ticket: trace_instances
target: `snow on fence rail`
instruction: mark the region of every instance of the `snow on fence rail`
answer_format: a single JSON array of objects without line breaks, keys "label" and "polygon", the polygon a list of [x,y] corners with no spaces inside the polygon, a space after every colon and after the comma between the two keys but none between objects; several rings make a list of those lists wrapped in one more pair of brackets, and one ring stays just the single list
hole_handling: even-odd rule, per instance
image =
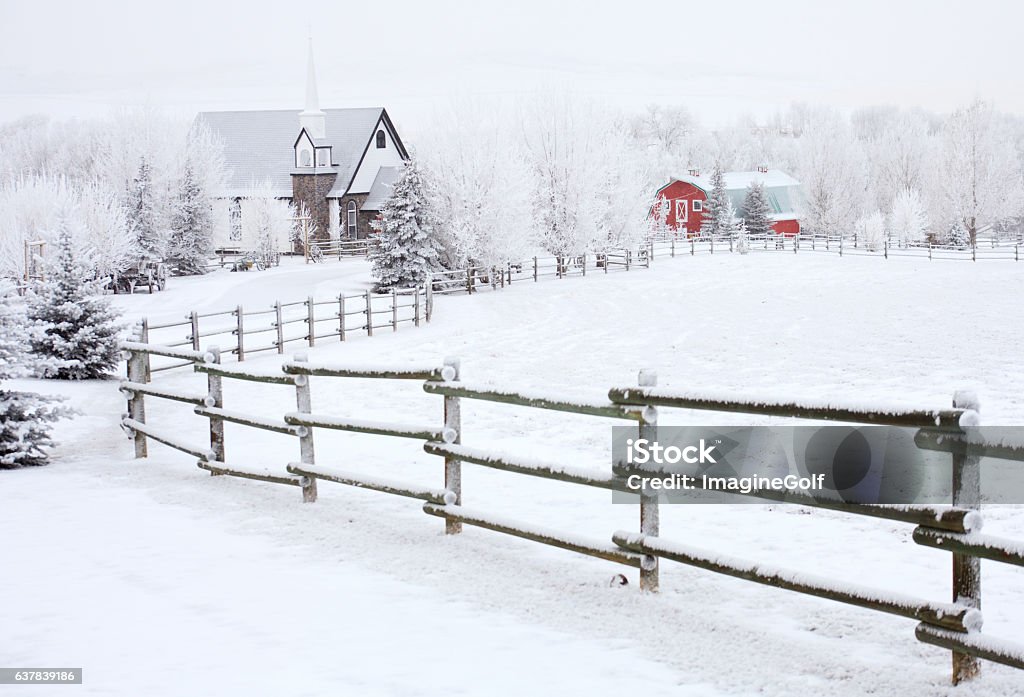
[{"label": "snow on fence rail", "polygon": [[[466,524],[638,568],[641,591],[658,591],[661,561],[672,561],[762,584],[917,620],[916,639],[952,651],[954,684],[977,675],[980,658],[1024,669],[1024,646],[981,634],[980,558],[1024,567],[1024,543],[981,534],[980,455],[1024,462],[1024,444],[986,443],[966,433],[960,424],[977,424],[977,404],[970,394],[957,393],[952,409],[902,411],[780,401],[770,402],[694,394],[657,388],[655,373],[641,371],[637,386],[610,388],[607,401],[583,401],[561,395],[462,383],[458,359],[447,359],[443,365],[393,366],[310,363],[303,354],[282,365],[282,374],[265,374],[222,366],[220,350],[189,351],[129,341],[121,345],[128,358],[128,377],[120,387],[128,397],[128,413],[121,426],[134,438],[136,457],[147,457],[147,437],[198,458],[198,467],[216,474],[300,487],[305,502],[316,502],[318,480],[336,483],[422,500],[425,513],[445,519],[446,533],[457,534]],[[950,453],[953,467],[953,499],[952,506],[860,504],[811,497],[793,492],[752,491],[745,495],[913,524],[913,542],[952,553],[953,603],[935,602],[747,561],[664,539],[661,535],[657,494],[640,490],[638,532],[615,531],[608,541],[595,541],[463,506],[462,464],[477,465],[514,474],[631,493],[621,472],[558,465],[462,445],[461,401],[467,399],[636,422],[639,438],[655,438],[659,409],[684,408],[915,428],[919,446]],[[422,440],[424,451],[443,460],[443,486],[433,489],[318,464],[313,441],[316,429],[340,430]],[[312,378],[325,381],[346,378],[422,381],[424,391],[444,398],[436,423],[405,425],[334,417],[312,412]],[[227,463],[223,422],[291,435],[299,440],[299,459],[278,472]],[[225,409],[224,379],[294,386],[297,409],[275,420]],[[146,423],[145,397],[192,403],[195,413],[210,419],[209,444],[193,445]],[[150,356],[185,358],[208,380],[206,395],[190,395],[148,385]]]},{"label": "snow on fence rail", "polygon": [[[240,363],[250,354],[273,350],[282,355],[288,343],[301,342],[311,347],[319,340],[337,337],[344,342],[356,332],[372,336],[375,330],[386,329],[397,331],[401,323],[410,323],[418,327],[423,322],[429,322],[433,313],[432,290],[417,287],[407,290],[382,294],[366,293],[319,300],[309,297],[305,300],[283,303],[278,301],[263,310],[245,310],[242,304],[230,310],[201,313],[191,311],[183,320],[161,323],[150,323],[146,318],[139,322],[139,338],[143,344],[157,344],[166,349],[159,353],[154,350],[151,355],[180,359],[175,362],[161,364],[149,369],[154,372],[190,366],[202,341],[214,338],[231,341],[234,345],[229,351]],[[188,332],[181,338],[170,337],[172,331]],[[302,328],[297,333],[290,328],[294,325]],[[189,347],[178,352],[172,350],[181,347]]]}]

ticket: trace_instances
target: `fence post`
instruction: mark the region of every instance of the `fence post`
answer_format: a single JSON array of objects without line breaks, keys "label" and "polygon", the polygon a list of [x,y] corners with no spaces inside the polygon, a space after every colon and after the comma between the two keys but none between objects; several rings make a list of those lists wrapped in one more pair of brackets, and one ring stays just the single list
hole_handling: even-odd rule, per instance
[{"label": "fence post", "polygon": [[976,253],[977,247],[976,243],[972,245],[972,261],[976,261]]},{"label": "fence post", "polygon": [[241,362],[245,360],[244,345],[244,312],[242,304],[236,307],[236,328],[235,332],[237,336],[236,349],[237,361]]},{"label": "fence post", "polygon": [[533,278],[536,283],[538,279],[538,260],[536,256],[533,256]]},{"label": "fence post", "polygon": [[844,247],[843,243],[844,237],[840,234],[839,241],[839,256],[842,257],[843,255],[843,247]]},{"label": "fence post", "polygon": [[[980,510],[980,456],[954,453],[952,455],[953,472],[952,477],[952,505]],[[981,572],[980,559],[967,554],[953,553],[952,580],[953,602],[981,610]],[[952,651],[952,681],[954,685],[977,676],[980,670],[979,660],[971,655]],[[954,408],[979,411],[979,403],[975,393],[968,391],[959,391],[954,394],[953,401]]]},{"label": "fence post", "polygon": [[283,323],[281,302],[276,300],[274,306],[275,314],[276,340],[277,352],[282,355],[284,351]]},{"label": "fence post", "polygon": [[670,254],[671,258],[675,258],[675,237],[673,236],[670,241]]},{"label": "fence post", "polygon": [[884,259],[888,259],[889,241],[885,239],[883,243],[884,247]]},{"label": "fence post", "polygon": [[604,273],[607,275],[609,271],[609,255],[606,250],[606,252],[602,254]]},{"label": "fence post", "polygon": [[365,296],[366,310],[365,312],[367,325],[366,326],[368,338],[373,336],[373,323],[372,300],[372,292],[368,289]]},{"label": "fence post", "polygon": [[[145,344],[149,344],[149,335],[148,318],[144,318],[140,320],[140,341]],[[151,382],[151,358],[149,354],[143,354],[144,376],[144,382],[148,383]]]},{"label": "fence post", "polygon": [[425,320],[429,323],[431,320],[433,308],[433,286],[432,275],[428,273],[425,291],[425,297],[424,306]]},{"label": "fence post", "polygon": [[314,300],[312,296],[308,296],[306,301],[307,309],[307,322],[309,330],[308,339],[308,345],[312,348],[315,344],[315,309]]},{"label": "fence post", "polygon": [[555,256],[556,264],[556,278],[561,279],[563,276],[562,256]]},{"label": "fence post", "polygon": [[[646,489],[641,493],[640,508],[640,531],[642,535],[657,537],[659,533],[659,514],[657,494],[652,496],[647,494]],[[659,588],[659,566],[657,557],[645,558],[640,570],[640,590],[648,592],[657,592]],[[639,422],[639,438],[655,442],[657,438],[657,408],[652,406],[646,406]],[[652,371],[640,371],[637,384],[641,387],[654,387],[657,383],[657,374]]]},{"label": "fence post", "polygon": [[933,243],[929,242],[928,249],[928,256],[929,260],[932,260],[932,244]]},{"label": "fence post", "polygon": [[[130,351],[128,362],[128,380],[132,382],[145,382],[145,356],[142,352]],[[144,395],[133,391],[128,401],[128,416],[133,420],[145,424],[145,412]],[[133,434],[135,454],[135,458],[144,458],[148,456],[146,436],[137,430]]]},{"label": "fence post", "polygon": [[420,325],[420,290],[418,284],[414,290],[414,326],[419,327]]},{"label": "fence post", "polygon": [[714,250],[714,238],[712,235],[710,238],[710,252],[713,256]]},{"label": "fence post", "polygon": [[1016,245],[1015,246],[1015,261],[1019,261],[1019,244],[1018,244]]},{"label": "fence post", "polygon": [[189,318],[191,330],[191,335],[192,349],[196,351],[200,351],[199,325],[197,312],[193,310],[190,313]]},{"label": "fence post", "polygon": [[397,289],[393,289],[392,294],[392,318],[393,332],[397,332],[398,328],[398,309],[399,311]]},{"label": "fence post", "polygon": [[626,268],[627,272],[631,270],[632,254],[631,250],[626,249],[628,250],[624,250],[625,254]]},{"label": "fence post", "polygon": [[[210,428],[210,447],[216,461],[225,462],[224,424],[223,419],[210,416],[209,420]],[[208,395],[206,399],[206,407],[223,409],[223,378],[219,375],[207,373]],[[210,358],[204,357],[204,363],[221,364],[221,352],[218,346],[212,346],[205,351]],[[217,474],[211,471],[212,476]]]},{"label": "fence post", "polygon": [[[310,414],[312,410],[310,376],[299,374],[294,376],[294,383],[296,387],[296,399],[297,411],[302,414]],[[315,464],[315,458],[313,434],[313,427],[301,427],[299,431],[300,451],[300,461],[304,464]],[[302,484],[303,502],[315,502],[317,498],[317,478],[304,476]],[[308,356],[304,353],[298,353],[292,358],[296,362],[307,362]]]},{"label": "fence post", "polygon": [[654,243],[653,239],[649,241],[649,245],[648,264],[647,268],[651,267],[650,266],[650,261],[654,259],[655,250]]},{"label": "fence post", "polygon": [[[454,505],[462,505],[461,460],[445,457],[445,464],[444,481],[445,489],[451,491],[455,496]],[[444,396],[444,420],[446,429],[453,429],[456,433],[455,444],[461,444],[461,415],[460,398],[453,396]],[[444,361],[444,366],[454,369],[454,377],[449,381],[460,381],[460,359],[448,356]],[[446,519],[446,534],[459,534],[462,530],[462,522]]]},{"label": "fence post", "polygon": [[695,256],[695,238],[691,237],[690,240],[691,252],[691,256]]},{"label": "fence post", "polygon": [[338,295],[339,309],[338,315],[339,319],[339,333],[340,341],[343,342],[346,340],[345,335],[346,330],[345,325],[346,318],[345,297],[343,293]]},{"label": "fence post", "polygon": [[587,262],[587,256],[585,252],[581,257],[582,263],[582,276],[584,277],[586,276]]},{"label": "fence post", "polygon": [[473,271],[472,267],[467,267],[467,293],[472,295],[473,289]]}]

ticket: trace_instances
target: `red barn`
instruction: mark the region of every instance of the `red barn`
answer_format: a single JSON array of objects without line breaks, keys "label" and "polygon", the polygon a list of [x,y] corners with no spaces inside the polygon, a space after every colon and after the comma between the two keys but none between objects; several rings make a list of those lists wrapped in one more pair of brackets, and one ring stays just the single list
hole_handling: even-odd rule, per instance
[{"label": "red barn", "polygon": [[[762,169],[756,171],[723,173],[726,191],[738,216],[742,216],[744,199],[749,185],[756,182],[762,184],[770,207],[774,230],[779,234],[796,235],[800,228],[794,205],[800,185],[798,181],[780,170]],[[657,192],[657,201],[666,207],[662,209],[668,228],[691,234],[699,232],[703,216],[704,202],[712,188],[710,175],[702,175],[693,169],[687,176],[676,178]],[[653,212],[658,210],[657,202]]]}]

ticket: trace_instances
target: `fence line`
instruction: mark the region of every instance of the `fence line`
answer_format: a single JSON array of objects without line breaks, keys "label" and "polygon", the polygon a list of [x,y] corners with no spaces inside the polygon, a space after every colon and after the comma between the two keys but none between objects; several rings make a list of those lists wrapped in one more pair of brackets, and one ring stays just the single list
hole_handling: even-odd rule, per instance
[{"label": "fence line", "polygon": [[[432,290],[418,286],[411,289],[382,294],[368,292],[317,301],[311,296],[304,300],[284,303],[277,301],[266,309],[246,311],[241,304],[234,309],[201,313],[190,311],[183,320],[153,324],[146,319],[140,320],[138,332],[141,343],[158,345],[168,349],[187,347],[193,352],[198,352],[201,341],[213,338],[226,339],[235,345],[227,351],[242,363],[249,354],[272,351],[282,354],[289,343],[302,342],[312,348],[319,341],[331,338],[347,341],[355,332],[372,336],[375,330],[386,329],[396,331],[403,322],[417,327],[431,320],[433,313]],[[166,352],[152,354],[179,360],[149,368],[153,373],[192,365],[194,356],[188,351]],[[181,338],[158,340],[154,333],[183,330],[187,333]],[[300,334],[289,331],[291,325],[301,326]],[[254,345],[246,340],[257,336],[260,343]]]},{"label": "fence line", "polygon": [[[222,366],[218,349],[191,352],[127,341],[128,378],[120,386],[128,398],[128,413],[122,425],[134,440],[136,457],[147,457],[147,437],[198,458],[198,467],[216,474],[300,487],[305,503],[317,501],[317,481],[328,481],[424,501],[424,513],[444,519],[448,535],[470,525],[638,568],[641,591],[659,590],[659,561],[672,561],[771,586],[917,620],[916,639],[952,651],[954,684],[972,678],[979,670],[978,657],[1024,669],[1024,646],[981,635],[980,558],[1024,566],[1024,543],[981,534],[979,453],[1024,462],[1024,446],[986,443],[967,438],[961,423],[977,423],[977,404],[965,395],[955,395],[952,409],[893,411],[778,401],[773,403],[707,397],[658,388],[655,373],[642,370],[636,386],[611,388],[607,401],[580,401],[557,394],[473,386],[462,381],[459,360],[447,359],[442,366],[369,366],[311,363],[302,353],[282,366],[282,374],[268,375]],[[916,428],[919,442],[950,454],[953,467],[953,505],[941,507],[914,505],[886,506],[797,498],[804,505],[915,524],[914,542],[952,553],[953,602],[935,602],[736,559],[662,538],[656,494],[641,490],[638,532],[615,531],[608,541],[592,540],[509,519],[463,506],[462,464],[474,464],[515,474],[620,491],[630,491],[620,471],[606,472],[517,459],[485,449],[462,446],[461,401],[468,399],[636,422],[639,437],[655,438],[660,409],[685,408]],[[443,459],[444,485],[435,490],[318,464],[313,437],[318,428],[421,440],[425,452]],[[422,381],[424,391],[444,397],[435,422],[410,425],[332,417],[311,411],[312,377],[325,381],[349,378]],[[284,474],[228,464],[223,433],[224,421],[290,435],[299,439],[299,460],[286,465]],[[225,378],[295,386],[297,410],[282,415],[281,421],[226,410],[223,386]],[[189,443],[146,423],[145,397],[194,403],[194,412],[210,420],[209,445]],[[207,380],[208,393],[201,397],[147,386],[152,355],[187,358]],[[746,495],[756,498],[774,498],[759,489]],[[782,500],[791,500],[790,492],[780,492]]]}]

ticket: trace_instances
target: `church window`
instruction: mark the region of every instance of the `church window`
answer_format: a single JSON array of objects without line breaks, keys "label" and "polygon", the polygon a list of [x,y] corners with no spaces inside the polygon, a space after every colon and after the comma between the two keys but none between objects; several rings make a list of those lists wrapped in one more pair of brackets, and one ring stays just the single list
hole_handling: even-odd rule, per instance
[{"label": "church window", "polygon": [[240,241],[242,237],[241,199],[236,198],[231,201],[229,208],[229,239],[232,241]]},{"label": "church window", "polygon": [[378,149],[382,149],[386,148],[386,137],[384,129],[379,129],[376,134],[376,146]]},{"label": "church window", "polygon": [[304,167],[308,167],[312,166],[310,150],[304,149],[300,151],[300,166]]}]

